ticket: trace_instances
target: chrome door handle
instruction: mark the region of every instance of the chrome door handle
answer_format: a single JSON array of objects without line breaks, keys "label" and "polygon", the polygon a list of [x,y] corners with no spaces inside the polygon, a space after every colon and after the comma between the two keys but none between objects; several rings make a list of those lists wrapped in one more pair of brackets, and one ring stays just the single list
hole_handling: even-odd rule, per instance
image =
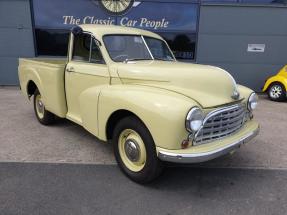
[{"label": "chrome door handle", "polygon": [[68,68],[65,70],[68,72],[75,72],[74,68],[72,67]]}]

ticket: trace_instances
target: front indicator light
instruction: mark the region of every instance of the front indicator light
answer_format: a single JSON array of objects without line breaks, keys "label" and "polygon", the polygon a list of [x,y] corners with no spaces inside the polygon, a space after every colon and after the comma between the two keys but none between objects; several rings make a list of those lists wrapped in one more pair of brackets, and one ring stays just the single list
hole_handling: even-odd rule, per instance
[{"label": "front indicator light", "polygon": [[189,140],[183,140],[181,146],[182,149],[184,149],[188,148],[189,144]]}]

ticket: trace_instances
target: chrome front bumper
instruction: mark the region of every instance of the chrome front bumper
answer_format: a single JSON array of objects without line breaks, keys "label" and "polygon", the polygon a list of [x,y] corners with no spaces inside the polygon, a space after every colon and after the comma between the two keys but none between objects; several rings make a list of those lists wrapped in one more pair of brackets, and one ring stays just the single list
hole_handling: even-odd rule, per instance
[{"label": "chrome front bumper", "polygon": [[219,149],[202,153],[192,153],[186,154],[182,153],[180,154],[161,151],[158,152],[158,156],[160,160],[165,161],[177,163],[198,163],[214,159],[215,158],[219,157],[228,153],[238,148],[243,144],[249,141],[255,137],[259,132],[259,126],[257,129],[249,133],[238,140],[226,146]]}]

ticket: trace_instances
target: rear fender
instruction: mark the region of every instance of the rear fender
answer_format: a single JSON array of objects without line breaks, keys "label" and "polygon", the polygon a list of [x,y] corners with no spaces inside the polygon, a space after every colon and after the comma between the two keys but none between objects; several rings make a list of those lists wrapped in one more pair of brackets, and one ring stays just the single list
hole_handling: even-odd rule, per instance
[{"label": "rear fender", "polygon": [[20,81],[22,92],[30,99],[29,95],[28,94],[28,84],[32,81],[34,82],[43,98],[44,103],[46,99],[46,97],[44,91],[42,86],[43,86],[42,82],[39,75],[35,69],[31,68],[26,70],[26,73],[23,78],[21,82]]}]

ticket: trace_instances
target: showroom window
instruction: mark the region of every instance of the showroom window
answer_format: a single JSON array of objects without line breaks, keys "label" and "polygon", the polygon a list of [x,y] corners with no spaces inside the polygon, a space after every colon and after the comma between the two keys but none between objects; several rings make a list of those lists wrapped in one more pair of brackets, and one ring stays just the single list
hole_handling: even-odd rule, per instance
[{"label": "showroom window", "polygon": [[[208,3],[235,4],[276,4],[287,5],[287,0],[182,0],[178,1],[174,0],[130,1],[126,9],[119,11],[113,11],[113,7],[105,7],[104,0],[45,0],[31,0],[35,33],[35,40],[36,54],[40,56],[66,56],[68,45],[69,30],[76,24],[92,24],[119,25],[138,28],[141,28],[155,32],[159,34],[166,39],[177,59],[191,61],[195,61],[199,13],[200,4]],[[117,4],[116,0],[113,4]]]},{"label": "showroom window", "polygon": [[61,30],[55,29],[57,30],[47,29],[35,29],[36,49],[37,55],[44,56],[66,56],[67,54],[69,38],[69,31],[67,30]]},{"label": "showroom window", "polygon": [[166,40],[174,54],[177,59],[182,60],[192,60],[195,58],[196,40],[196,34],[191,32],[189,33],[177,33],[159,32],[160,35]]},{"label": "showroom window", "polygon": [[102,4],[103,0],[48,0],[31,0],[32,5],[35,36],[36,55],[41,56],[66,56],[68,47],[69,35],[69,29],[78,24],[93,24],[118,25],[145,29],[160,34],[168,43],[177,59],[182,60],[191,61],[195,60],[195,54],[196,40],[199,11],[199,0],[182,0],[178,1],[174,0],[133,1],[130,1],[129,5],[124,11],[113,11],[111,7],[106,8],[104,4]]},{"label": "showroom window", "polygon": [[[66,56],[68,51],[69,31],[67,30],[57,30],[45,29],[47,30],[39,29],[35,29],[37,55],[42,56]],[[196,33],[184,33],[162,32],[157,33],[162,36],[167,42],[174,54],[177,59],[182,60],[194,60],[195,55],[196,43]]]}]

